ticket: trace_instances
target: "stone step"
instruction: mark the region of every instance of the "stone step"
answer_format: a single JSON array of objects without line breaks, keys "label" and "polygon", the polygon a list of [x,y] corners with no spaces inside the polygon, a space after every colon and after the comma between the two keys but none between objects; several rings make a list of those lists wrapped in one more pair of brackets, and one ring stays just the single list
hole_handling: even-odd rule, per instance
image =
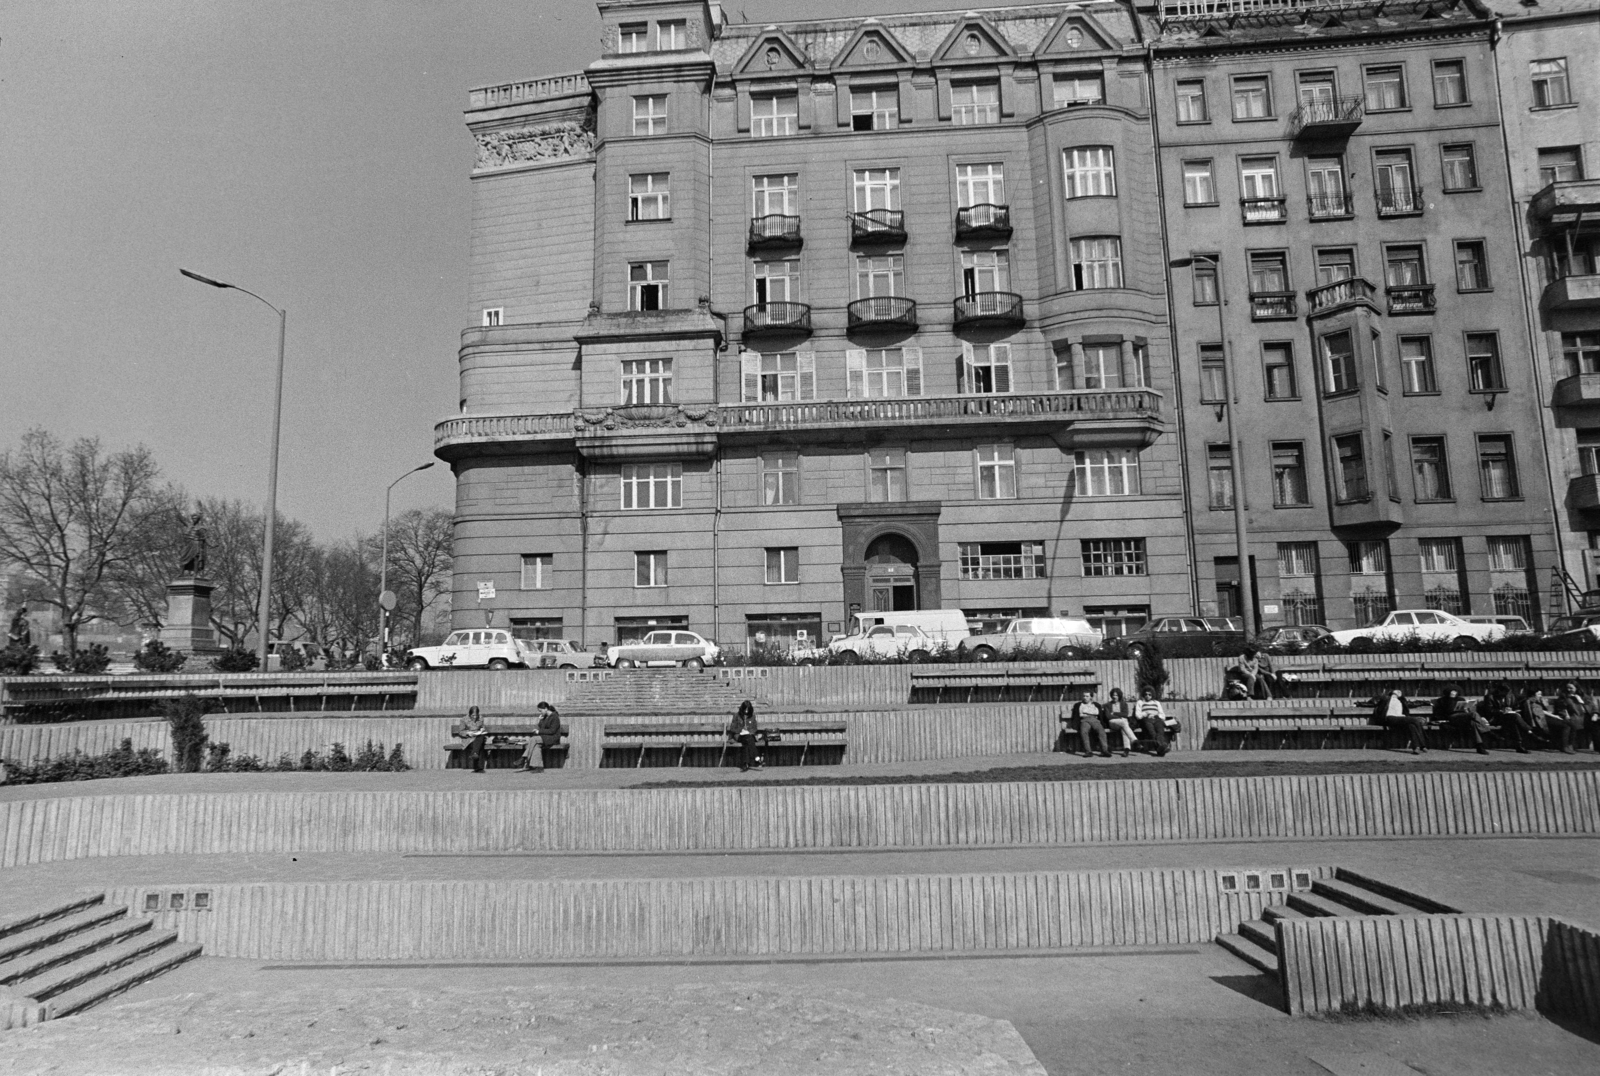
[{"label": "stone step", "polygon": [[1279,966],[1276,954],[1263,949],[1252,941],[1239,934],[1225,933],[1217,936],[1216,941],[1219,945],[1262,972],[1273,975],[1278,974]]},{"label": "stone step", "polygon": [[10,988],[12,992],[39,1001],[51,1000],[59,995],[171,945],[177,938],[176,930],[156,931],[151,930],[114,944],[94,951],[70,963],[21,982]]},{"label": "stone step", "polygon": [[1246,920],[1239,925],[1238,933],[1246,939],[1276,956],[1277,952],[1276,934],[1272,925],[1264,920]]},{"label": "stone step", "polygon": [[1322,917],[1345,916],[1357,914],[1347,906],[1314,893],[1291,893],[1287,899],[1287,905],[1309,917]]},{"label": "stone step", "polygon": [[167,944],[142,957],[86,981],[53,997],[46,1005],[49,1018],[63,1017],[80,1012],[162,974],[201,954],[201,945]]},{"label": "stone step", "polygon": [[1274,923],[1280,920],[1298,918],[1306,918],[1305,914],[1287,905],[1270,905],[1263,909],[1262,919],[1269,923]]},{"label": "stone step", "polygon": [[1460,914],[1460,909],[1413,892],[1393,884],[1341,867],[1335,869],[1335,880],[1357,886],[1386,898],[1395,903],[1406,907],[1406,914],[1426,913],[1431,914]]},{"label": "stone step", "polygon": [[81,911],[104,902],[104,894],[97,893],[84,896],[69,902],[43,911],[27,913],[0,920],[0,939],[8,938],[12,935],[32,929],[48,921]]},{"label": "stone step", "polygon": [[152,920],[124,916],[98,927],[76,933],[55,944],[31,950],[0,965],[0,986],[25,987],[26,981],[97,950],[120,942],[151,929]]},{"label": "stone step", "polygon": [[76,934],[124,917],[128,911],[125,907],[91,903],[78,910],[45,921],[31,928],[0,939],[0,969],[8,961],[35,950],[54,945]]},{"label": "stone step", "polygon": [[1339,903],[1351,910],[1343,914],[1372,915],[1414,914],[1416,909],[1396,903],[1365,888],[1335,879],[1319,879],[1313,883],[1312,892],[1317,895]]}]

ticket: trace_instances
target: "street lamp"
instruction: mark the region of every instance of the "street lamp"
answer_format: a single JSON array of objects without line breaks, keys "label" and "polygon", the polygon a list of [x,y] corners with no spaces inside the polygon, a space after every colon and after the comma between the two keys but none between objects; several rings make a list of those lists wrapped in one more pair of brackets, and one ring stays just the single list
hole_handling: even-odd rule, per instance
[{"label": "street lamp", "polygon": [[1231,465],[1232,499],[1242,618],[1248,638],[1259,628],[1255,615],[1254,587],[1249,564],[1247,523],[1242,476],[1243,452],[1238,438],[1235,417],[1239,399],[1238,385],[1234,373],[1223,308],[1227,305],[1220,256],[1212,254],[1194,254],[1189,257],[1172,260],[1169,264],[1174,268],[1192,267],[1198,262],[1208,263],[1214,272],[1218,326],[1223,354],[1223,367],[1228,399],[1225,405]]},{"label": "street lamp", "polygon": [[255,298],[279,315],[279,331],[273,420],[264,535],[263,568],[259,597],[258,616],[259,627],[258,652],[259,668],[265,672],[268,662],[268,636],[270,620],[270,600],[273,569],[277,482],[279,459],[286,325],[286,309],[280,309],[252,291],[180,268],[182,276],[216,288],[236,290]]},{"label": "street lamp", "polygon": [[389,593],[386,585],[391,493],[394,486],[412,474],[432,467],[436,461],[429,461],[406,472],[387,486],[385,496],[385,505],[380,568],[380,627],[379,638],[381,651],[380,662],[386,662],[389,648],[388,612],[394,603],[393,598]]}]

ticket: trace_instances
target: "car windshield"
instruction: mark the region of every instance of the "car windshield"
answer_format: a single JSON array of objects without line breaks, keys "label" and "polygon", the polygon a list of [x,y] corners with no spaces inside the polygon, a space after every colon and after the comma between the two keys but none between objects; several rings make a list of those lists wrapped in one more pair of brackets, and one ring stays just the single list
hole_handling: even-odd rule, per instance
[{"label": "car windshield", "polygon": [[1568,616],[1559,618],[1552,623],[1550,631],[1557,632],[1576,630],[1584,625],[1584,618]]}]

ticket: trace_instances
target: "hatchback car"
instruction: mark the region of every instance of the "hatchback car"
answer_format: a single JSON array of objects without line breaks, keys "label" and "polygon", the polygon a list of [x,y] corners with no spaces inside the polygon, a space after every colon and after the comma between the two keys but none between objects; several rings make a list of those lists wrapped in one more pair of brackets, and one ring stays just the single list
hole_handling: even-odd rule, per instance
[{"label": "hatchback car", "polygon": [[679,630],[659,630],[648,633],[639,641],[619,644],[608,649],[605,660],[613,668],[630,668],[638,666],[680,666],[697,670],[718,661],[721,651],[718,645],[691,631]]},{"label": "hatchback car", "polygon": [[527,667],[527,655],[508,631],[491,629],[453,631],[440,646],[432,647],[417,647],[406,651],[405,662],[407,668],[418,671],[433,668],[487,668],[493,670],[502,670],[514,667]]},{"label": "hatchback car", "polygon": [[519,644],[527,654],[526,660],[528,665],[541,668],[560,668],[585,669],[605,664],[605,659],[599,655],[588,652],[582,644],[576,641],[559,639],[538,639],[534,640],[519,640]]}]

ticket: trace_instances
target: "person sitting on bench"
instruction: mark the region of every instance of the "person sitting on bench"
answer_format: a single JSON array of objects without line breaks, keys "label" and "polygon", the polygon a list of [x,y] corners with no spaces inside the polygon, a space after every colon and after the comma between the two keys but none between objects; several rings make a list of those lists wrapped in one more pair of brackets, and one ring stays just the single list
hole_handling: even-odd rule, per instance
[{"label": "person sitting on bench", "polygon": [[1269,664],[1261,658],[1259,650],[1253,646],[1246,646],[1238,662],[1225,671],[1224,699],[1254,699],[1269,700],[1274,698],[1273,675]]},{"label": "person sitting on bench", "polygon": [[764,762],[758,751],[759,738],[760,734],[752,702],[747,699],[741,703],[728,729],[729,741],[738,743],[741,747],[740,772],[746,772],[753,767],[759,769],[764,768]]},{"label": "person sitting on bench", "polygon": [[1562,752],[1571,754],[1576,753],[1575,744],[1579,742],[1591,719],[1594,709],[1592,703],[1580,692],[1576,683],[1568,680],[1559,690],[1552,704],[1552,728]]},{"label": "person sitting on bench", "polygon": [[1405,696],[1400,687],[1395,686],[1379,698],[1373,713],[1373,723],[1404,730],[1410,741],[1412,754],[1427,752],[1423,718],[1411,713],[1409,700]]},{"label": "person sitting on bench", "polygon": [[1072,712],[1073,723],[1077,726],[1083,757],[1093,757],[1091,746],[1091,736],[1098,738],[1101,757],[1111,757],[1107,734],[1102,720],[1103,709],[1095,700],[1095,693],[1092,687],[1083,689],[1079,702],[1074,705]]},{"label": "person sitting on bench", "polygon": [[1531,730],[1519,706],[1515,703],[1510,683],[1503,679],[1493,685],[1476,707],[1476,712],[1487,721],[1491,729],[1510,728],[1517,753],[1530,753],[1527,743]]},{"label": "person sitting on bench", "polygon": [[518,769],[529,772],[541,772],[545,769],[544,758],[545,751],[558,745],[561,733],[560,716],[556,709],[549,702],[541,701],[538,705],[537,733],[528,738],[524,754]]},{"label": "person sitting on bench", "polygon": [[475,774],[485,772],[487,729],[481,718],[479,706],[471,706],[465,722],[455,730],[456,736],[466,742],[462,751],[463,766],[470,766]]},{"label": "person sitting on bench", "polygon": [[1443,691],[1434,701],[1432,715],[1434,723],[1442,727],[1468,732],[1477,754],[1487,755],[1488,751],[1484,743],[1483,735],[1491,730],[1488,720],[1480,714],[1469,710],[1458,685],[1451,683],[1445,686]]},{"label": "person sitting on bench", "polygon": [[1170,751],[1170,740],[1167,728],[1167,718],[1162,703],[1154,697],[1152,688],[1146,687],[1140,690],[1140,697],[1134,708],[1135,718],[1146,733],[1156,744],[1158,757],[1163,757]]},{"label": "person sitting on bench", "polygon": [[1121,757],[1128,757],[1133,747],[1136,737],[1132,723],[1133,717],[1133,707],[1127,702],[1124,692],[1119,688],[1112,688],[1109,695],[1109,700],[1106,708],[1107,724],[1110,729],[1119,732],[1122,742]]}]

